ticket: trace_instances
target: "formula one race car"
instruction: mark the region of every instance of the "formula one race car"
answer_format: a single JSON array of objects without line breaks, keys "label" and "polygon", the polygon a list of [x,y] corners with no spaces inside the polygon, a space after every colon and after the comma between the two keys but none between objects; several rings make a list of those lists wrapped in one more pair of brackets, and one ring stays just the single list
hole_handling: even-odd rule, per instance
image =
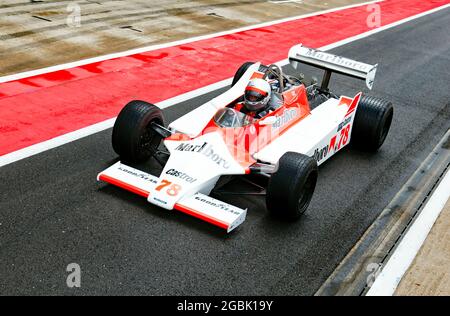
[{"label": "formula one race car", "polygon": [[[324,69],[325,73],[320,86],[316,81],[307,84],[302,75],[288,76],[276,65],[265,66],[259,63],[246,63],[239,68],[228,91],[174,121],[166,129],[162,111],[154,105],[140,101],[134,101],[125,106],[118,116],[113,129],[112,145],[121,160],[98,175],[98,180],[115,185],[144,197],[151,203],[165,209],[183,212],[223,228],[230,232],[245,220],[247,210],[231,205],[210,197],[213,190],[220,190],[221,182],[238,177],[245,178],[259,188],[257,192],[266,196],[267,209],[274,215],[291,220],[299,218],[307,209],[314,192],[318,175],[318,166],[349,144],[362,150],[377,151],[384,142],[389,131],[393,116],[393,108],[390,102],[358,93],[354,98],[337,96],[328,89],[330,77],[333,72],[365,80],[368,88],[372,88],[377,67],[298,45],[289,50],[289,60],[294,69],[300,71],[300,63]],[[253,77],[267,81],[273,91],[270,108],[263,117],[253,117],[237,109],[235,105],[241,102],[249,82]],[[160,176],[155,176],[130,166],[136,163],[146,161],[153,157],[163,166]],[[166,148],[166,152],[160,149],[162,139]],[[241,191],[234,194],[249,194]]]}]

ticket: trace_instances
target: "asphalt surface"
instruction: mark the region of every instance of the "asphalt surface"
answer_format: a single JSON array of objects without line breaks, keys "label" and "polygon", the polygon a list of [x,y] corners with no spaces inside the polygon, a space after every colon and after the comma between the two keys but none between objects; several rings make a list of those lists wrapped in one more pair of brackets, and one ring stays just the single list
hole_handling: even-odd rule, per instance
[{"label": "asphalt surface", "polygon": [[[246,222],[229,236],[221,230],[177,212],[168,212],[148,204],[145,200],[117,188],[96,182],[96,175],[117,159],[110,145],[111,130],[105,131],[0,169],[0,294],[95,294],[274,295],[312,295],[319,287],[428,154],[450,126],[449,76],[450,54],[450,40],[447,27],[450,23],[450,9],[436,13],[333,50],[334,53],[366,62],[380,64],[375,90],[371,94],[391,100],[395,105],[395,115],[392,130],[382,150],[373,155],[349,149],[334,157],[320,169],[320,178],[311,206],[303,219],[293,224],[275,221],[266,212],[263,198],[244,198],[218,197],[225,201],[250,210]],[[335,75],[332,85],[335,91],[352,96],[364,83]],[[196,107],[217,92],[175,106],[165,111],[169,121]],[[66,266],[71,263],[79,263],[82,271],[82,285],[80,289],[69,289],[66,285]]]}]

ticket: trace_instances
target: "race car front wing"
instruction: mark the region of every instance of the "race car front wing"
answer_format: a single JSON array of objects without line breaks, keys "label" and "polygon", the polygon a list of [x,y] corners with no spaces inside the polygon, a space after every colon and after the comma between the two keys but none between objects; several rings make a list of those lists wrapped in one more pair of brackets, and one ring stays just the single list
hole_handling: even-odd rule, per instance
[{"label": "race car front wing", "polygon": [[[236,207],[200,193],[195,194],[182,197],[174,206],[174,209],[212,224],[226,230],[229,233],[245,221],[247,210]],[[158,178],[152,175],[118,162],[99,174],[97,180],[111,184],[146,198],[150,202],[149,198],[159,182]]]}]

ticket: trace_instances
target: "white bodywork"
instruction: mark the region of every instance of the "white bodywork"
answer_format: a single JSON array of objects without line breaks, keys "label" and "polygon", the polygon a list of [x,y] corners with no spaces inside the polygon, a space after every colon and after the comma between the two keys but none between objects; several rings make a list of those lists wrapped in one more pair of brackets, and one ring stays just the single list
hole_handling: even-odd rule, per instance
[{"label": "white bodywork", "polygon": [[[177,195],[171,196],[167,194],[164,190],[156,191],[149,198],[149,202],[167,209],[172,209],[181,197],[194,194],[198,192],[208,195],[214,187],[221,175],[234,175],[245,174],[245,169],[235,161],[226,146],[221,136],[216,133],[209,133],[188,141],[165,141],[164,143],[171,155],[161,175],[159,182],[166,180],[179,185],[180,189]],[[176,175],[174,171],[179,172],[184,174],[193,180],[189,182]]]},{"label": "white bodywork", "polygon": [[[350,136],[354,118],[354,113],[345,117],[349,108],[347,105],[339,103],[342,101],[335,99],[330,99],[310,112],[311,114],[292,127],[284,134],[255,155],[256,159],[267,163],[276,164],[282,156],[287,152],[296,152],[316,158],[318,165],[323,163],[350,142],[350,137],[341,141],[341,137],[345,137],[348,135],[339,133],[346,128],[350,127],[346,132]],[[336,145],[332,148],[327,148],[334,136],[336,139]],[[320,154],[315,155],[316,151]],[[342,146],[338,146],[340,142]]]},{"label": "white bodywork", "polygon": [[[153,204],[169,210],[179,210],[231,231],[245,220],[246,210],[219,201],[208,196],[222,175],[244,175],[249,171],[239,163],[230,152],[222,136],[217,131],[200,135],[206,126],[219,109],[225,107],[242,96],[246,86],[253,75],[259,70],[260,64],[258,63],[250,67],[235,86],[216,98],[171,123],[168,127],[171,131],[188,135],[187,140],[165,140],[164,143],[170,153],[170,157],[161,174],[157,177],[125,165],[119,162],[99,174],[98,179],[118,186],[145,197]],[[330,99],[317,107],[280,136],[252,156],[256,160],[276,166],[281,156],[290,151],[301,153],[315,158],[319,165],[350,143],[351,130],[361,93],[354,98]],[[300,45],[293,48],[290,53],[294,63],[299,63],[305,54],[309,64],[320,63],[320,67],[331,69],[344,73],[373,81],[374,69],[377,67],[352,61],[335,64],[336,59],[326,57],[326,64],[323,60],[315,61],[310,52]],[[275,124],[269,120],[263,124]]]}]

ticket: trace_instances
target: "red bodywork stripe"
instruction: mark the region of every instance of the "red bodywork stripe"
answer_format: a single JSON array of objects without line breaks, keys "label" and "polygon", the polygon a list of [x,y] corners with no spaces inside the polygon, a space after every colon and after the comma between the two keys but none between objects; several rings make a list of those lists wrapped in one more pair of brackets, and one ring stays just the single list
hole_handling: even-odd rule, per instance
[{"label": "red bodywork stripe", "polygon": [[204,214],[200,212],[190,208],[177,203],[174,207],[177,210],[202,220],[219,227],[228,230],[229,226],[229,224],[225,222],[219,220],[213,217]]},{"label": "red bodywork stripe", "polygon": [[100,180],[124,189],[130,192],[134,193],[143,197],[148,198],[150,194],[149,192],[141,189],[129,184],[122,181],[103,174],[99,176],[99,180]]},{"label": "red bodywork stripe", "polygon": [[352,101],[347,112],[345,117],[349,116],[351,114],[355,111],[361,97],[362,93],[359,93]]},{"label": "red bodywork stripe", "polygon": [[333,150],[335,153],[336,149],[336,143],[337,137],[335,134],[334,138],[333,136],[330,142],[329,149],[329,151]]}]

